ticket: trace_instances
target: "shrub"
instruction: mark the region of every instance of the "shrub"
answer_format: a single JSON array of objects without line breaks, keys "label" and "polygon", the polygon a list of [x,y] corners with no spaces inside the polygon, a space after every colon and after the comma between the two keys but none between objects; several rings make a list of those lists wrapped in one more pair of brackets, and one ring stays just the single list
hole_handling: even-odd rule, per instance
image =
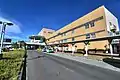
[{"label": "shrub", "polygon": [[12,51],[5,53],[3,53],[3,58],[4,59],[0,60],[0,80],[14,80],[12,79],[17,80],[18,74],[20,70],[20,66],[21,67],[24,54],[24,51],[22,50],[14,50],[16,51]]}]

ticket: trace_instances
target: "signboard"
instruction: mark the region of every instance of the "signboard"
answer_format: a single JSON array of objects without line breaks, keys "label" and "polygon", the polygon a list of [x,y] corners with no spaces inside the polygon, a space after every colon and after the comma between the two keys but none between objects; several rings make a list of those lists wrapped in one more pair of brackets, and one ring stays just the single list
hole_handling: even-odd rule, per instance
[{"label": "signboard", "polygon": [[9,39],[4,39],[3,42],[11,42],[13,40]]}]

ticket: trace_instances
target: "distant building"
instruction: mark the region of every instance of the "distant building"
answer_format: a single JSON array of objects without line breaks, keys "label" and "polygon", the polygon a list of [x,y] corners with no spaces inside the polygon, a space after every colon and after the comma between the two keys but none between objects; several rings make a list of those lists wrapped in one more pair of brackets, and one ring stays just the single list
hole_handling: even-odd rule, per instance
[{"label": "distant building", "polygon": [[55,32],[56,31],[51,29],[45,28],[43,28],[38,34],[38,35],[46,37],[47,36]]},{"label": "distant building", "polygon": [[8,48],[12,46],[12,39],[5,38],[3,42],[3,48]]},{"label": "distant building", "polygon": [[33,48],[36,49],[40,46],[46,45],[44,44],[46,43],[42,43],[42,38],[39,37],[43,37],[41,36],[45,37],[53,33],[54,31],[55,33],[55,31],[51,29],[44,28],[37,34],[39,35],[33,35],[29,36],[30,41],[28,42],[26,42],[29,48]]}]

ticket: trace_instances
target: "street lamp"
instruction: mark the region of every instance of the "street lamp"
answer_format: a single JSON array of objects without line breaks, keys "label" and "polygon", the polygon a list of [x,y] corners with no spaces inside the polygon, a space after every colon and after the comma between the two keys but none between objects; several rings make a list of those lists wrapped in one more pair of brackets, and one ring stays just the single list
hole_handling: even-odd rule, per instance
[{"label": "street lamp", "polygon": [[1,29],[1,39],[0,52],[0,56],[2,53],[3,41],[4,40],[5,30],[7,25],[10,26],[14,25],[12,24],[14,23],[4,22],[0,21],[0,24],[2,24]]}]

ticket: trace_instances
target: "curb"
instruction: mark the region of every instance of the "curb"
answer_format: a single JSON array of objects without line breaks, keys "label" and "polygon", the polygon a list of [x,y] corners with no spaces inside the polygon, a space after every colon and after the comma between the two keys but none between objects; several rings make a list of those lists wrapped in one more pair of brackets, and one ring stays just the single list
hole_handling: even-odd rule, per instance
[{"label": "curb", "polygon": [[[104,66],[97,65],[93,64],[80,61],[76,59],[77,60],[73,59],[72,59],[61,56],[48,53],[45,54],[49,55],[54,56],[61,58],[66,59],[73,61],[75,61],[79,63],[84,63],[85,64],[94,66],[99,67],[101,68],[110,70],[120,72],[120,69],[110,65],[106,63],[104,63]],[[97,62],[101,62],[103,61],[99,61]],[[90,59],[85,59],[88,60]]]},{"label": "curb", "polygon": [[24,57],[23,60],[21,64],[21,66],[18,76],[18,80],[22,80],[22,76],[24,63]]}]

